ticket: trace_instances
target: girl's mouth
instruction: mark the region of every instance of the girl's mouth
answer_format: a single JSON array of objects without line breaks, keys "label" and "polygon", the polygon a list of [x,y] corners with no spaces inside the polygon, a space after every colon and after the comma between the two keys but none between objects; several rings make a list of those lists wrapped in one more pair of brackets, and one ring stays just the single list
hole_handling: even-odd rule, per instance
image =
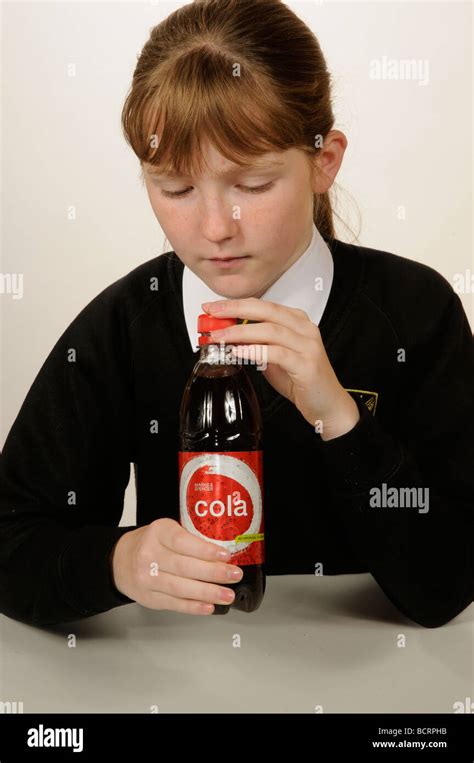
[{"label": "girl's mouth", "polygon": [[235,267],[238,267],[240,262],[241,263],[250,257],[248,256],[244,256],[242,257],[237,257],[226,259],[209,259],[209,263],[210,262],[217,267],[223,269],[227,269]]}]

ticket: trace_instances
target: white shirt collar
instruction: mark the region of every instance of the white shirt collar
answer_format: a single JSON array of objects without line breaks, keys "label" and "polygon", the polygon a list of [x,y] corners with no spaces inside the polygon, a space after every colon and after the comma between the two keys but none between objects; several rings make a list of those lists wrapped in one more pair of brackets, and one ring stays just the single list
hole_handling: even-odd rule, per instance
[{"label": "white shirt collar", "polygon": [[[260,298],[286,306],[300,308],[306,312],[311,320],[318,325],[321,319],[328,300],[333,280],[334,270],[333,258],[327,244],[313,222],[313,235],[310,245],[294,263],[266,291]],[[184,265],[182,285],[183,295],[183,307],[190,344],[194,353],[198,348],[197,318],[203,311],[201,303],[225,298],[211,290],[191,269]]]}]

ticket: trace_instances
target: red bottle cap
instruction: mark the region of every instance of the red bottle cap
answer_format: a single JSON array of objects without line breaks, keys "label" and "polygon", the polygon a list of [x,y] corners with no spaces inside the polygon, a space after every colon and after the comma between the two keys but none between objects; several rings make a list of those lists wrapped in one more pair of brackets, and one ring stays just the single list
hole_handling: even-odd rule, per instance
[{"label": "red bottle cap", "polygon": [[198,341],[199,346],[207,344],[216,344],[220,342],[220,340],[213,339],[212,337],[203,335],[202,333],[225,328],[230,326],[237,325],[239,319],[235,318],[220,318],[203,313],[205,314],[199,314],[197,323],[198,327],[198,332],[200,335]]}]

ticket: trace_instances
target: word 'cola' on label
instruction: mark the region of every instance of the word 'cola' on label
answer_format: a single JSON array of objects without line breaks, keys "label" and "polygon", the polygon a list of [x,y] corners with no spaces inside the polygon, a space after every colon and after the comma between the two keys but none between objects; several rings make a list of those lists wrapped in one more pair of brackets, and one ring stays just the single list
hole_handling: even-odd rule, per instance
[{"label": "word 'cola' on label", "polygon": [[263,490],[262,450],[231,452],[179,452],[179,470],[180,522],[188,531],[205,540],[213,542],[232,552],[232,562],[239,565],[262,564],[264,560],[264,528],[262,504]]}]

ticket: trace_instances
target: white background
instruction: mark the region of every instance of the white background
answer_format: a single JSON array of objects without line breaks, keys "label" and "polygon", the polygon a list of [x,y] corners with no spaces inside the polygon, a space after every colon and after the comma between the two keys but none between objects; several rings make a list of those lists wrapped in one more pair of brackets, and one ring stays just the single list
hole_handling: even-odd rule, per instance
[{"label": "white background", "polygon": [[[143,262],[171,249],[156,221],[139,178],[139,162],[121,135],[120,114],[137,58],[153,27],[184,2],[2,2],[1,111],[2,164],[1,273],[23,273],[24,298],[15,300],[10,294],[1,294],[1,440],[2,444],[41,365],[70,322],[101,290]],[[318,38],[334,80],[335,127],[346,133],[349,143],[337,180],[338,212],[358,238],[339,225],[339,239],[387,251],[430,265],[454,284],[455,273],[474,272],[472,233],[472,5],[466,2],[307,2],[286,2],[309,25]],[[428,85],[412,80],[372,79],[369,74],[371,60],[386,58],[428,61]],[[126,492],[123,526],[136,522],[133,474]],[[473,297],[470,292],[459,295],[474,328]],[[70,206],[76,207],[76,220],[67,219]],[[75,65],[75,77],[67,76],[70,65]],[[400,219],[399,208],[404,207],[405,219]]]}]

